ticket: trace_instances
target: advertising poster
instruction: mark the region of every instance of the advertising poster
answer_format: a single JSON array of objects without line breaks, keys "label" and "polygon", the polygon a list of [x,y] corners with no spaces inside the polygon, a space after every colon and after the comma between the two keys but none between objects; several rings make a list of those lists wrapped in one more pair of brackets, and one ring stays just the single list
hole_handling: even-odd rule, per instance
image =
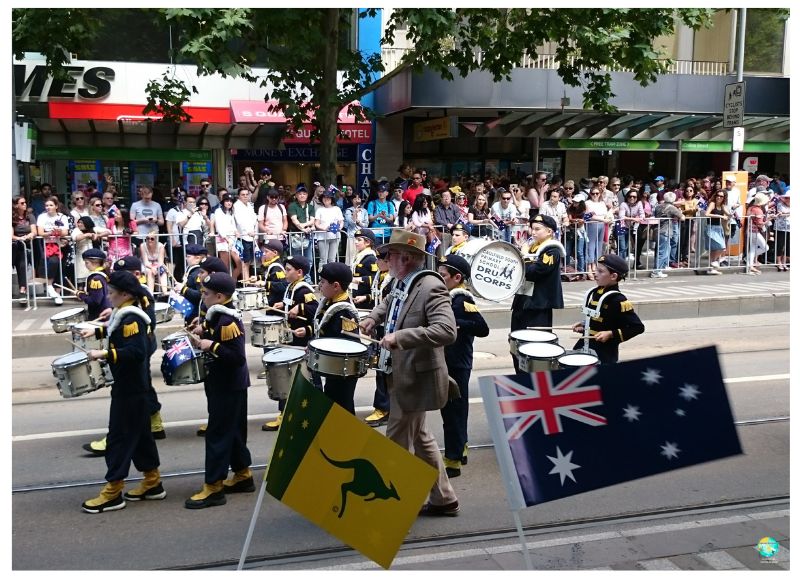
[{"label": "advertising poster", "polygon": [[69,162],[69,166],[72,177],[72,191],[85,191],[87,184],[91,181],[98,182],[98,176],[100,172],[99,163],[97,160],[74,160]]},{"label": "advertising poster", "polygon": [[[157,164],[154,162],[135,162],[132,164],[133,176],[133,186],[134,192],[137,192],[140,186],[148,186],[152,188],[154,185],[157,172]],[[133,193],[134,201],[138,199],[138,193]]]},{"label": "advertising poster", "polygon": [[196,195],[200,194],[200,183],[202,179],[207,178],[211,175],[211,162],[199,161],[185,161],[181,163],[181,173],[183,177],[183,185],[189,193]]}]

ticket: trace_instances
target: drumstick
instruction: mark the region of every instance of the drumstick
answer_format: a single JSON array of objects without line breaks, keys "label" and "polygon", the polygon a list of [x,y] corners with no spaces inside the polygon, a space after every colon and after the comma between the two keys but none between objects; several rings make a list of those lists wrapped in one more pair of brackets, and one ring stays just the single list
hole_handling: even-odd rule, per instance
[{"label": "drumstick", "polygon": [[77,348],[85,353],[87,353],[90,351],[89,350],[77,344],[69,339],[64,339],[68,342]]},{"label": "drumstick", "polygon": [[538,326],[534,327],[527,327],[527,329],[540,330],[562,329],[567,330],[567,329],[571,330],[573,326],[555,326],[547,327],[541,326]]},{"label": "drumstick", "polygon": [[[288,317],[288,313],[284,312],[283,310],[272,307],[267,305],[268,306],[264,306],[265,309],[277,312],[282,314],[283,316]],[[305,321],[303,322],[308,321],[308,319],[304,317],[298,316],[293,317],[298,320]]]},{"label": "drumstick", "polygon": [[357,338],[361,340],[366,340],[372,343],[378,344],[381,342],[380,341],[360,334],[342,330],[342,334],[350,336]]},{"label": "drumstick", "polygon": [[52,285],[60,288],[73,294],[77,294],[78,291],[64,286],[56,283],[52,283],[54,284]]},{"label": "drumstick", "polygon": [[65,279],[70,288],[71,288],[76,291],[77,291],[77,288],[69,278],[65,278]]}]

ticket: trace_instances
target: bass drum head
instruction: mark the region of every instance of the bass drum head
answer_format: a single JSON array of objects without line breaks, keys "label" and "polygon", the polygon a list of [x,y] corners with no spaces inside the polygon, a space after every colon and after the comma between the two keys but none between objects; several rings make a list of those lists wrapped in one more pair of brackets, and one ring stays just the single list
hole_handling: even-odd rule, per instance
[{"label": "bass drum head", "polygon": [[485,299],[498,302],[505,300],[513,296],[522,284],[524,280],[524,264],[519,250],[511,244],[500,241],[492,241],[481,239],[472,239],[467,242],[455,254],[463,257],[470,263],[471,275],[468,284],[471,290],[479,296]]}]

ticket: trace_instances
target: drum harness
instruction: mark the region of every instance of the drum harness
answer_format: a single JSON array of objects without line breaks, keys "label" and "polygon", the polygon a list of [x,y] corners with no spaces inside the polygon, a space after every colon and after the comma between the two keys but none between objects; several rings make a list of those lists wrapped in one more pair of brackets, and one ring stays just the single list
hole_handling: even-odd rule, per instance
[{"label": "drum harness", "polygon": [[387,272],[381,281],[381,274],[380,270],[373,279],[371,287],[371,293],[373,301],[377,306],[382,300],[382,292],[386,286],[390,284],[394,278]]},{"label": "drum harness", "polygon": [[607,297],[616,294],[620,294],[619,290],[613,290],[603,293],[598,300],[596,308],[591,308],[589,306],[593,293],[597,289],[593,288],[588,290],[585,296],[582,311],[584,315],[584,334],[583,345],[581,350],[586,353],[590,353],[588,336],[590,336],[590,322],[592,318],[599,318],[601,313],[601,308],[603,303]]},{"label": "drum harness", "polygon": [[148,335],[150,332],[150,327],[151,321],[149,316],[140,308],[136,306],[130,305],[112,311],[107,328],[107,337],[110,339],[111,334],[118,328],[121,323],[123,317],[130,313],[142,319],[146,326]]},{"label": "drum harness", "polygon": [[[356,320],[359,318],[358,311],[350,300],[334,303],[327,307],[328,302],[328,298],[323,298],[320,303],[319,307],[315,314],[313,322],[315,336],[319,334],[319,329],[326,324],[331,319],[333,315],[343,310],[348,310],[352,313]],[[324,312],[324,315],[320,316],[320,312]]]},{"label": "drum harness", "polygon": [[[562,244],[556,240],[551,239],[543,242],[538,246],[533,254],[525,258],[525,261],[531,261],[535,262],[539,260],[540,254],[545,250],[551,247],[557,247],[559,250],[560,258],[565,256],[566,254],[565,250]],[[530,297],[533,293],[534,287],[534,281],[529,281],[524,279],[522,285],[517,292],[517,294],[522,294]]]},{"label": "drum harness", "polygon": [[[214,320],[218,314],[226,314],[242,322],[242,313],[238,310],[227,307],[221,304],[214,304],[207,311],[204,318],[204,324],[208,323],[210,325],[214,323]],[[214,360],[214,355],[212,355],[208,352],[203,352],[203,358],[205,365]]]},{"label": "drum harness", "polygon": [[307,283],[301,280],[302,281],[298,281],[293,287],[292,285],[288,286],[284,294],[283,302],[284,306],[284,310],[287,314],[291,308],[294,304],[294,295],[296,291],[301,287],[307,288],[313,293],[313,288]]},{"label": "drum harness", "polygon": [[[401,309],[411,290],[419,279],[425,276],[432,275],[436,277],[443,282],[441,276],[436,272],[432,270],[420,270],[413,275],[404,290],[399,290],[397,287],[399,283],[397,280],[392,280],[392,289],[388,296],[393,299],[387,310],[387,316],[391,316],[391,319],[387,319],[385,326],[388,334],[391,325],[391,331],[393,331]],[[391,374],[392,370],[391,351],[381,346],[380,350],[378,367],[386,374]]]}]

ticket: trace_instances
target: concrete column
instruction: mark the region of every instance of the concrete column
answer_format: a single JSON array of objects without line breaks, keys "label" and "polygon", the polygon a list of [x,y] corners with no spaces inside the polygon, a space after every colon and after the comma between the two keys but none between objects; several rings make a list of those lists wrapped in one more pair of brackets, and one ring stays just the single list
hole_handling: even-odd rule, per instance
[{"label": "concrete column", "polygon": [[392,180],[397,174],[397,169],[403,161],[403,119],[400,115],[387,118],[376,121],[375,142],[375,157],[376,161],[375,170],[376,178],[384,176]]}]

